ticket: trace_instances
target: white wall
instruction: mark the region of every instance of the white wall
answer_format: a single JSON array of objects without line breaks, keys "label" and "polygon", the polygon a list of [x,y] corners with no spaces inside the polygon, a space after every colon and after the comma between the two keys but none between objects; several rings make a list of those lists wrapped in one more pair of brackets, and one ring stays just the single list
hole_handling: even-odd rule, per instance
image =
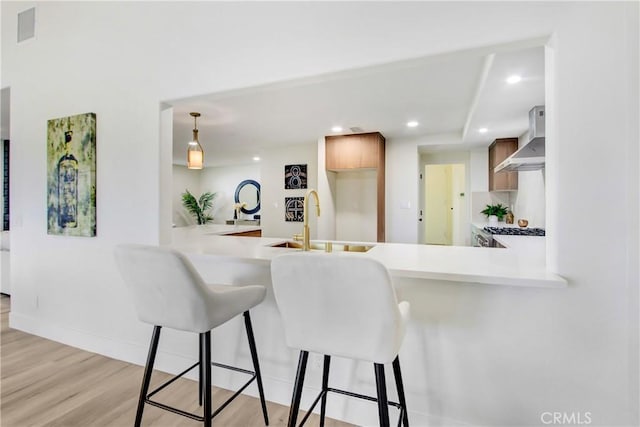
[{"label": "white wall", "polygon": [[488,148],[483,148],[481,149],[474,149],[469,151],[469,174],[470,192],[488,192],[489,185],[488,184]]},{"label": "white wall", "polygon": [[[271,149],[263,155],[261,160],[262,198],[262,217],[261,221],[262,233],[264,237],[291,237],[295,234],[302,233],[303,222],[286,222],[284,207],[286,197],[303,197],[309,189],[315,189],[317,185],[318,167],[317,142],[306,144]],[[284,166],[291,164],[307,164],[307,189],[284,189]],[[317,237],[317,219],[315,213],[315,200],[310,200],[309,221],[312,239]],[[329,198],[327,194],[319,192],[321,211],[322,216],[323,207]]]},{"label": "white wall", "polygon": [[341,240],[367,242],[377,242],[377,170],[367,170],[336,173],[335,192],[335,207],[336,239]]},{"label": "white wall", "polygon": [[[243,181],[248,179],[255,180],[262,186],[260,167],[259,163],[254,164],[230,166],[224,167],[209,167],[202,170],[200,176],[200,187],[203,191],[209,191],[217,193],[212,211],[214,218],[214,223],[225,223],[225,221],[233,219],[234,215],[234,210],[233,205],[235,201],[234,197],[237,186]],[[253,214],[246,214],[240,213],[240,219],[253,219]],[[261,214],[260,210],[255,214]]]},{"label": "white wall", "polygon": [[182,205],[182,194],[187,190],[197,197],[202,193],[201,188],[201,170],[189,170],[186,166],[176,165],[172,165],[172,217],[174,226],[178,227],[195,224],[196,220],[186,211]]},{"label": "white wall", "polygon": [[419,200],[419,159],[416,140],[402,139],[395,140],[387,139],[385,148],[386,206],[386,241],[396,243],[418,243],[418,229],[420,224],[418,220]]},{"label": "white wall", "polygon": [[0,91],[0,140],[10,139],[10,87],[3,87]]},{"label": "white wall", "polygon": [[[159,101],[403,59],[551,35],[553,81],[547,87],[547,196],[548,264],[570,281],[567,290],[522,289],[432,282],[399,284],[414,303],[407,347],[400,356],[407,367],[406,379],[412,418],[423,420],[426,412],[435,424],[538,425],[542,411],[591,411],[593,425],[638,425],[638,154],[638,3],[458,2],[293,3],[205,2],[191,4],[134,2],[2,2],[2,87],[11,87],[12,190],[12,299],[11,326],[117,358],[144,363],[151,328],[138,322],[113,260],[113,245],[122,242],[158,243],[159,237],[160,174],[171,172],[159,166]],[[45,185],[46,177],[45,127],[47,119],[90,111],[98,115],[98,236],[92,239],[56,237],[46,235]],[[387,143],[387,231],[390,241],[415,241],[415,231],[408,233],[404,223],[416,225],[418,155],[413,144]],[[16,44],[16,14],[34,4],[38,18],[35,38]],[[610,233],[585,233],[585,229],[612,221],[611,206],[616,206],[615,219],[629,227],[629,233],[613,239]],[[183,352],[178,333],[161,343],[161,359]],[[285,360],[278,371],[265,372],[268,382],[293,368],[294,360]],[[282,203],[283,194],[265,188],[265,204]],[[262,328],[259,346],[284,345],[269,340],[269,329]],[[361,413],[338,412],[340,416],[361,424]],[[266,390],[268,397],[288,405],[288,399]],[[179,367],[163,362],[162,368],[174,370]],[[308,165],[318,158],[315,146]],[[283,226],[278,235],[291,232]],[[410,209],[399,208],[408,200]]]}]

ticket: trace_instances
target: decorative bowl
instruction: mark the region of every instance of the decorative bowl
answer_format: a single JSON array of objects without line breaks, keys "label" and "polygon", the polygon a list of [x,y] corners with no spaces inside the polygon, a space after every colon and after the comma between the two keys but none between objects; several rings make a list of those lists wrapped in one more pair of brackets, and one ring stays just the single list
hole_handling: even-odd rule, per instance
[{"label": "decorative bowl", "polygon": [[518,225],[523,228],[528,226],[528,220],[524,219],[519,219],[518,221]]}]

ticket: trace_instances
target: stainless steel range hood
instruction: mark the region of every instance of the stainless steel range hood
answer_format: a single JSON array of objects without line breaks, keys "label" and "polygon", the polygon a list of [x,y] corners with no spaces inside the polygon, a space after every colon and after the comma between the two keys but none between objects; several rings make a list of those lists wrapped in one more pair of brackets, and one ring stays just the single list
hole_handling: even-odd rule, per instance
[{"label": "stainless steel range hood", "polygon": [[545,113],[544,106],[536,106],[529,111],[529,142],[514,153],[494,168],[494,172],[509,171],[525,171],[538,170],[545,167]]}]

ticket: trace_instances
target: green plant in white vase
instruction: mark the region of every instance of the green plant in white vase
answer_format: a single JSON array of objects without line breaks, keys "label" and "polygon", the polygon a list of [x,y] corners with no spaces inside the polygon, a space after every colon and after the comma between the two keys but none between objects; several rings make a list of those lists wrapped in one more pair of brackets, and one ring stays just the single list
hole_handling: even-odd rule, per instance
[{"label": "green plant in white vase", "polygon": [[201,225],[212,221],[214,217],[207,212],[213,207],[213,201],[218,193],[204,192],[198,199],[186,189],[182,196],[182,202],[184,207],[196,220],[197,224]]},{"label": "green plant in white vase", "polygon": [[485,209],[480,212],[488,217],[489,222],[493,222],[502,221],[504,217],[508,211],[507,207],[502,205],[499,203],[495,205],[486,205]]}]

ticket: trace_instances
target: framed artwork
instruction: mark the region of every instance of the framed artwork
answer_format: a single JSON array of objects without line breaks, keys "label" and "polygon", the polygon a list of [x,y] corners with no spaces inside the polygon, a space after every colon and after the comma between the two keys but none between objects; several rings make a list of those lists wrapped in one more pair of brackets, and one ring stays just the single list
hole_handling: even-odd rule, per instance
[{"label": "framed artwork", "polygon": [[285,165],[285,189],[307,189],[307,165],[298,164],[296,165]]},{"label": "framed artwork", "polygon": [[53,235],[59,235],[92,237],[96,235],[96,113],[86,113],[47,121],[47,233]]},{"label": "framed artwork", "polygon": [[285,197],[285,222],[303,222],[304,215],[304,197]]}]

